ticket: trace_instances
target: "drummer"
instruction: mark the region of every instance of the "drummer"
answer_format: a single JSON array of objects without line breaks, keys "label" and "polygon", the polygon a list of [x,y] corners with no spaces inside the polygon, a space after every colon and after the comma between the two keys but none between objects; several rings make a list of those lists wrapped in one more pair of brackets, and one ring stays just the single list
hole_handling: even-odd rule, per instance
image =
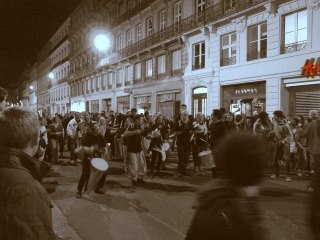
[{"label": "drummer", "polygon": [[[99,127],[96,123],[89,128],[87,130],[86,134],[83,136],[81,149],[79,152],[80,158],[82,161],[82,173],[78,183],[77,192],[76,198],[81,198],[82,196],[82,190],[84,186],[88,182],[90,175],[90,161],[94,156],[96,154],[100,157],[101,153],[98,148],[104,146],[103,137],[99,134],[98,133]],[[105,179],[99,181],[98,185],[95,192],[98,193],[102,193],[103,195],[103,191],[98,187],[101,187],[101,182],[105,180],[106,174],[105,174],[101,177]]]}]

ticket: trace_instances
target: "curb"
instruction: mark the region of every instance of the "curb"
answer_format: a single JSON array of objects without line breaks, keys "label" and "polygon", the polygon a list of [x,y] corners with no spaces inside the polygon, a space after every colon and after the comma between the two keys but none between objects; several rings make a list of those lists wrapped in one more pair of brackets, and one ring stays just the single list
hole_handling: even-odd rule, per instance
[{"label": "curb", "polygon": [[55,233],[57,237],[57,240],[81,240],[81,239],[77,233],[75,231],[69,224],[68,220],[63,214],[59,208],[54,202],[55,201],[51,200],[51,204],[53,205],[52,211],[52,215],[53,227]]}]

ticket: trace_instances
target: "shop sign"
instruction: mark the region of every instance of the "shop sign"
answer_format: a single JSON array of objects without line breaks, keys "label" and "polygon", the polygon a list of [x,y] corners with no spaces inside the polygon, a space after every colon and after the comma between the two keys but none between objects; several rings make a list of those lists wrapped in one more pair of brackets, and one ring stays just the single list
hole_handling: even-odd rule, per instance
[{"label": "shop sign", "polygon": [[251,93],[251,94],[258,93],[258,89],[256,88],[246,88],[244,89],[235,89],[235,93],[236,95],[240,94],[244,94]]},{"label": "shop sign", "polygon": [[309,78],[309,77],[313,78],[317,75],[320,74],[320,57],[318,57],[316,61],[315,58],[307,59],[306,58],[304,66],[300,69],[302,69],[301,74],[306,77]]},{"label": "shop sign", "polygon": [[173,98],[173,94],[162,94],[164,95],[160,95],[159,103],[160,102],[162,102],[173,101],[174,97]]},{"label": "shop sign", "polygon": [[147,103],[147,96],[142,96],[144,97],[137,97],[137,104],[146,103]]}]

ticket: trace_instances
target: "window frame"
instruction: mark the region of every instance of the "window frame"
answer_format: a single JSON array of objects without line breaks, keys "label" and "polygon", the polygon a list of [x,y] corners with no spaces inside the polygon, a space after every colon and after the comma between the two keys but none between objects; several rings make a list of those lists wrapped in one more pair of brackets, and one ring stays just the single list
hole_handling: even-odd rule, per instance
[{"label": "window frame", "polygon": [[[203,42],[199,42],[192,45],[192,70],[197,70],[205,68],[205,56],[206,52],[205,47],[205,41],[201,41]],[[196,46],[198,46],[199,44],[199,55],[196,56]],[[199,59],[199,63],[197,66],[196,63],[196,59]],[[204,49],[204,53],[203,54],[202,49]],[[201,46],[204,45],[204,47]],[[203,63],[202,61],[203,58]]]}]

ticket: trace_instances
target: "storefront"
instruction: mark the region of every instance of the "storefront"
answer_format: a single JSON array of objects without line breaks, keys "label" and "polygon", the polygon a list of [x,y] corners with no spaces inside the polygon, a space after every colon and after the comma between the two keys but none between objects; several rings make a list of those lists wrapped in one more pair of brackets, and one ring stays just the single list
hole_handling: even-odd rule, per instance
[{"label": "storefront", "polygon": [[142,113],[143,113],[147,110],[150,110],[151,108],[151,97],[150,95],[148,96],[135,96],[134,99],[134,103],[135,103],[134,105],[136,108],[139,114]]},{"label": "storefront", "polygon": [[312,110],[316,110],[320,111],[320,79],[315,80],[313,79],[304,79],[298,78],[296,79],[284,80],[285,87],[289,93],[289,115],[293,116],[300,115],[305,116],[303,117],[308,117],[309,111]]},{"label": "storefront", "polygon": [[117,112],[121,113],[125,113],[130,110],[130,96],[128,95],[129,96],[125,96],[117,97]]},{"label": "storefront", "polygon": [[102,111],[109,112],[113,109],[111,109],[112,107],[112,99],[110,98],[106,99],[102,99]]},{"label": "storefront", "polygon": [[181,95],[180,90],[176,92],[166,93],[158,93],[157,96],[157,112],[168,115],[169,116],[173,116],[179,111]]},{"label": "storefront", "polygon": [[244,84],[225,86],[222,87],[222,106],[231,112],[235,114],[244,114],[247,116],[251,117],[254,113],[258,113],[266,110],[266,82],[259,82],[257,83]]}]

